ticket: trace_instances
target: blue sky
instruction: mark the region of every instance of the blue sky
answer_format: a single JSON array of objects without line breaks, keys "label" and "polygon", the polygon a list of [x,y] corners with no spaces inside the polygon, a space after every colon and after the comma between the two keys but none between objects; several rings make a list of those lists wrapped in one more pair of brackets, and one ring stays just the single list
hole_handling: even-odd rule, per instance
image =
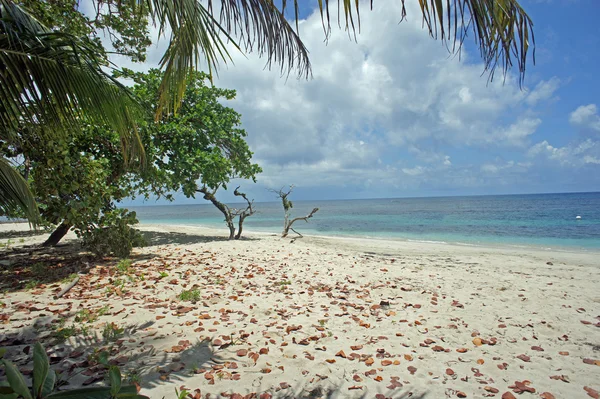
[{"label": "blue sky", "polygon": [[[529,63],[523,90],[518,87],[515,71],[508,74],[505,84],[499,76],[489,84],[476,48],[469,41],[461,60],[450,56],[441,44],[429,38],[413,5],[408,4],[408,20],[399,24],[399,3],[379,0],[372,12],[365,7],[362,14],[362,31],[356,44],[334,25],[331,39],[325,45],[319,16],[312,7],[316,1],[302,3],[300,33],[309,51],[313,68],[313,80],[282,79],[278,72],[264,70],[264,61],[253,55],[234,54],[235,64],[221,70],[215,85],[238,90],[237,99],[227,104],[240,112],[255,159],[265,170],[256,184],[241,182],[243,188],[258,201],[272,199],[266,188],[294,184],[296,199],[320,199],[590,191],[600,191],[600,80],[596,71],[600,61],[600,27],[596,20],[600,12],[598,0],[522,0],[521,4],[533,19],[536,42],[536,65]],[[125,60],[115,60],[118,64],[140,70],[154,66],[163,51],[160,45],[151,50],[146,64],[131,65]],[[176,203],[204,202],[177,195]]]}]

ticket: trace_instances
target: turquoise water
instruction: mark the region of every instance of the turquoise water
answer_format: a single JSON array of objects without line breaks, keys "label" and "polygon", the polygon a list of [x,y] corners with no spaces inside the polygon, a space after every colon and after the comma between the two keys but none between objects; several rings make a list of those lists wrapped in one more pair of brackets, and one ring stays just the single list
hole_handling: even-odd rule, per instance
[{"label": "turquoise water", "polygon": [[[548,248],[576,248],[600,251],[600,193],[569,193],[565,194],[551,194],[418,198],[322,201],[294,201],[293,216],[305,216],[313,207],[320,207],[319,212],[306,224],[301,220],[293,226],[308,234],[375,237],[425,241],[435,241],[481,245],[490,244],[543,247]],[[142,223],[201,225],[226,229],[222,216],[212,204],[128,207],[136,211]],[[255,203],[258,213],[246,219],[245,228],[256,231],[281,232],[283,220],[283,211],[280,203],[276,202]]]}]

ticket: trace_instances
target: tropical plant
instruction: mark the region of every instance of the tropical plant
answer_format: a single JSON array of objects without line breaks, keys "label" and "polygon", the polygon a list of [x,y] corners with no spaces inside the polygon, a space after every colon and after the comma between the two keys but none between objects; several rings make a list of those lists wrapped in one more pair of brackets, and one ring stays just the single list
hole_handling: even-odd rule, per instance
[{"label": "tropical plant", "polygon": [[[141,399],[148,399],[147,397],[138,394],[136,385],[122,385],[122,380],[119,368],[115,366],[111,366],[108,371],[110,387],[93,387],[56,391],[57,376],[54,370],[50,369],[49,359],[44,349],[40,343],[35,343],[33,354],[33,372],[32,385],[28,386],[24,377],[12,362],[1,358],[0,363],[4,365],[6,376],[6,381],[0,381],[0,399],[76,399],[110,399],[114,398]],[[0,358],[5,354],[1,351]]]},{"label": "tropical plant", "polygon": [[[0,140],[9,143],[16,139],[20,130],[33,128],[43,137],[49,139],[66,133],[75,128],[84,120],[108,125],[120,135],[126,159],[141,158],[143,150],[135,129],[135,118],[139,108],[127,88],[101,70],[106,60],[98,54],[97,48],[85,38],[79,38],[67,33],[51,31],[10,0],[0,0],[0,83]],[[0,164],[0,208],[3,212],[21,208],[32,223],[38,223],[37,210],[30,191],[26,189],[23,180],[9,170],[10,164],[4,159]]]},{"label": "tropical plant", "polygon": [[[252,163],[252,154],[245,139],[247,132],[239,127],[241,123],[241,115],[223,104],[224,100],[231,100],[235,98],[235,90],[217,88],[209,84],[209,75],[195,71],[189,78],[179,113],[162,117],[159,124],[148,122],[140,127],[151,165],[142,172],[141,186],[146,186],[151,189],[146,192],[170,198],[172,191],[181,191],[187,197],[194,197],[199,194],[205,199],[212,202],[223,214],[230,233],[229,239],[240,238],[244,219],[254,214],[253,203],[238,188],[233,191],[234,195],[244,198],[247,207],[239,209],[234,209],[216,199],[215,194],[222,187],[226,189],[231,179],[238,178],[255,180],[257,174],[262,171],[259,165]],[[155,110],[160,92],[162,74],[158,69],[154,69],[145,74],[125,70],[124,75],[136,82],[132,89],[138,96],[140,102],[150,109]],[[238,216],[239,231],[236,236],[234,220]]]}]

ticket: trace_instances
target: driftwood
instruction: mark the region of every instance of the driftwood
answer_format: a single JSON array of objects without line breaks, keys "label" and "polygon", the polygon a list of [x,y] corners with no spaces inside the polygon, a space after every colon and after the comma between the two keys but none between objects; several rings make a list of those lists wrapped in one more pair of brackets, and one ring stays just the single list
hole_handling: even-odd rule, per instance
[{"label": "driftwood", "polygon": [[293,203],[288,198],[294,189],[294,185],[290,185],[289,190],[285,192],[283,188],[279,190],[270,189],[270,191],[276,194],[281,199],[284,210],[284,229],[281,237],[284,238],[288,236],[290,230],[297,234],[299,239],[304,236],[292,228],[292,226],[296,221],[301,220],[308,222],[308,219],[312,218],[315,213],[320,209],[315,207],[307,216],[294,218],[290,220],[291,212],[292,207],[293,209]]},{"label": "driftwood", "polygon": [[312,218],[315,213],[320,209],[318,208],[313,208],[313,209],[307,216],[295,218],[288,222],[282,234],[282,237],[287,237],[288,234],[290,229],[301,237],[304,237],[300,233],[293,229],[292,226],[295,222],[299,220],[303,220],[308,223],[308,219]]},{"label": "driftwood", "polygon": [[58,299],[65,295],[68,292],[77,284],[80,278],[80,276],[77,276],[75,279],[59,292],[54,298],[54,299]]}]

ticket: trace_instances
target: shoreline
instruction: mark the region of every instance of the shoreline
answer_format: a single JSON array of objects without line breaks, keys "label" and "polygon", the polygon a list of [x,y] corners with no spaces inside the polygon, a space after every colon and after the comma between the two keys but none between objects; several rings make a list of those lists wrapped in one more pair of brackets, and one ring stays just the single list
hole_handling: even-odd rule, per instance
[{"label": "shoreline", "polygon": [[[592,249],[576,247],[563,247],[557,248],[523,244],[521,245],[514,244],[470,243],[445,241],[425,240],[417,240],[404,238],[388,237],[381,237],[364,235],[337,235],[315,234],[310,230],[300,240],[311,239],[309,238],[329,240],[369,241],[373,243],[387,243],[390,247],[394,243],[406,246],[411,244],[429,246],[446,246],[469,249],[470,248],[484,250],[516,252],[527,252],[531,251],[542,254],[546,254],[555,252],[569,254],[588,254],[594,256],[600,255],[600,249]],[[161,228],[161,227],[174,229],[183,228],[192,230],[196,229],[201,230],[208,231],[212,234],[219,234],[226,235],[227,231],[225,227],[221,228],[207,225],[185,224],[173,224],[151,223],[140,222],[138,226],[142,228]],[[247,235],[270,236],[280,236],[280,231],[274,231],[254,230],[246,227],[243,234]],[[295,238],[290,235],[289,239]]]}]

